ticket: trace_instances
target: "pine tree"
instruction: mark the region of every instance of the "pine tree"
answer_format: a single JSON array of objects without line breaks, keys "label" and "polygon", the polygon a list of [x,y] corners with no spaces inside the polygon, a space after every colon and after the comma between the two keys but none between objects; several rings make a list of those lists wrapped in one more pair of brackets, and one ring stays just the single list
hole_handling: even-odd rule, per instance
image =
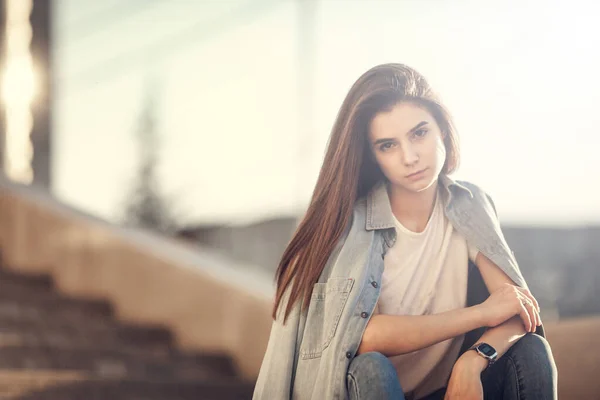
[{"label": "pine tree", "polygon": [[123,221],[125,225],[152,230],[167,234],[171,234],[178,228],[171,208],[172,202],[164,196],[160,189],[157,174],[157,169],[159,165],[159,157],[160,139],[157,127],[156,114],[156,105],[153,96],[147,96],[141,112],[136,133],[137,144],[139,156],[139,165],[136,177],[130,193],[126,200],[126,206],[124,212]]}]

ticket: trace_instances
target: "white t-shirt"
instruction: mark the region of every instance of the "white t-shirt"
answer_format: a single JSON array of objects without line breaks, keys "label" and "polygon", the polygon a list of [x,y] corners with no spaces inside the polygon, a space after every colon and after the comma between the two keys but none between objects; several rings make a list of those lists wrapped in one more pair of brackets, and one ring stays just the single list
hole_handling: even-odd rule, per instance
[{"label": "white t-shirt", "polygon": [[[423,232],[417,233],[408,230],[396,219],[397,239],[393,247],[389,249],[385,256],[381,292],[376,311],[382,314],[399,315],[418,315],[435,314],[454,309],[464,308],[466,304],[468,273],[468,259],[475,260],[478,251],[467,243],[463,236],[455,231],[443,212],[443,205],[438,192],[432,214]],[[416,398],[422,397],[446,385],[454,363],[458,356],[464,336],[457,337],[408,354],[390,357],[397,370],[402,389],[405,393],[414,392]]]}]

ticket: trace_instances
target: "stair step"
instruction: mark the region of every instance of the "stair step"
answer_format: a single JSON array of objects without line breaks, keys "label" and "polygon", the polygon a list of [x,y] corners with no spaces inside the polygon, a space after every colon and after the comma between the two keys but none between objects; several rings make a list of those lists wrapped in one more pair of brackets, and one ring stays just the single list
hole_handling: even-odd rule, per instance
[{"label": "stair step", "polygon": [[84,330],[75,335],[70,332],[51,330],[34,331],[28,330],[12,330],[6,327],[0,327],[0,348],[14,346],[41,347],[47,347],[61,349],[84,350],[91,348],[102,350],[110,350],[119,349],[128,354],[148,354],[167,355],[179,354],[175,347],[165,345],[123,340],[112,335],[89,335]]},{"label": "stair step", "polygon": [[17,346],[0,347],[0,369],[43,370],[72,370],[85,372],[91,375],[103,377],[121,377],[146,379],[171,378],[202,379],[234,378],[236,374],[233,365],[228,357],[217,355],[198,355],[168,354],[164,355],[145,353],[130,354],[119,349],[110,350],[88,349],[72,349],[41,347]]},{"label": "stair step", "polygon": [[0,279],[0,302],[18,302],[19,304],[37,307],[44,310],[50,311],[58,309],[70,309],[79,310],[84,313],[97,316],[111,317],[115,314],[112,306],[107,301],[101,300],[87,299],[68,297],[53,290],[38,290],[25,284],[16,284],[4,282]]},{"label": "stair step", "polygon": [[1,311],[2,307],[0,302],[0,333],[33,333],[43,334],[47,332],[53,336],[59,336],[77,338],[86,337],[90,340],[105,338],[117,340],[125,344],[172,347],[174,341],[171,333],[165,327],[147,325],[143,326],[121,323],[112,320],[91,318],[80,318],[77,314],[51,315],[45,315],[32,308],[18,315],[9,315]]},{"label": "stair step", "polygon": [[0,294],[0,319],[17,321],[21,320],[26,321],[32,321],[52,319],[61,319],[66,321],[77,320],[84,322],[89,321],[93,323],[115,324],[118,322],[114,318],[93,312],[81,305],[55,304],[51,302],[40,305],[36,304],[30,300],[26,301],[20,301],[13,298],[4,300]]},{"label": "stair step", "polygon": [[30,288],[34,289],[51,290],[54,286],[53,279],[49,274],[39,273],[25,273],[21,271],[15,271],[4,267],[0,267],[0,282],[13,283],[17,285],[23,284]]},{"label": "stair step", "polygon": [[92,377],[73,371],[58,372],[54,371],[12,371],[0,370],[0,398],[4,399],[35,400],[140,400],[227,400],[248,399],[252,397],[253,384],[231,379],[221,380],[192,381],[183,379],[101,379]]},{"label": "stair step", "polygon": [[175,348],[173,335],[164,326],[127,324],[115,320],[112,306],[106,301],[71,298],[57,292],[49,275],[25,275],[0,267],[0,399],[43,400],[97,400],[137,400],[246,399],[251,398],[254,384],[243,382],[238,378],[232,360],[223,354],[182,353]]}]

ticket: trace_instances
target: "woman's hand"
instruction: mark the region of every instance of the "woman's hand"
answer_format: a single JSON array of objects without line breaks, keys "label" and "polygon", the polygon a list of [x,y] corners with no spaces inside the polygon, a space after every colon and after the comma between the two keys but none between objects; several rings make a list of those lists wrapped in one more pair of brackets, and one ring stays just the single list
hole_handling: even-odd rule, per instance
[{"label": "woman's hand", "polygon": [[485,326],[494,327],[502,323],[516,315],[519,315],[527,332],[535,332],[537,326],[541,325],[541,319],[539,315],[539,306],[536,300],[527,289],[520,288],[514,285],[508,284],[504,284],[504,286],[492,293],[489,298],[478,306],[482,312]]},{"label": "woman's hand", "polygon": [[[453,368],[447,388],[445,396],[445,400],[483,400],[483,388],[480,376],[482,371],[487,364],[487,360],[477,354],[473,351],[467,351],[458,359]],[[474,358],[471,360],[468,358]]]}]

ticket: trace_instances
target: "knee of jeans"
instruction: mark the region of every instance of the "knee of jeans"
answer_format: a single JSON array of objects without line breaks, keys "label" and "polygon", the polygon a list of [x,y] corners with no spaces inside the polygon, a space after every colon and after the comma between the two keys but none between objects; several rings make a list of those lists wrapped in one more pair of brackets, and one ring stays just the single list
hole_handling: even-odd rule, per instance
[{"label": "knee of jeans", "polygon": [[364,353],[357,356],[352,360],[347,372],[353,375],[358,372],[362,375],[370,375],[375,374],[381,376],[391,375],[396,377],[396,369],[388,358],[380,352],[370,352]]},{"label": "knee of jeans", "polygon": [[526,362],[531,361],[534,365],[544,361],[545,360],[551,364],[555,369],[554,361],[550,346],[547,340],[541,336],[534,333],[528,333],[516,343],[511,350],[513,350],[511,356],[513,359],[517,359],[522,362]]},{"label": "knee of jeans", "polygon": [[385,399],[404,400],[404,395],[394,366],[388,358],[379,352],[370,352],[361,354],[352,360],[348,369],[348,387],[350,399],[361,399],[364,394],[368,392],[369,398]]},{"label": "knee of jeans", "polygon": [[528,333],[520,339],[515,345],[515,350],[526,353],[544,353],[549,351],[549,345],[546,339],[541,336],[534,333]]}]

